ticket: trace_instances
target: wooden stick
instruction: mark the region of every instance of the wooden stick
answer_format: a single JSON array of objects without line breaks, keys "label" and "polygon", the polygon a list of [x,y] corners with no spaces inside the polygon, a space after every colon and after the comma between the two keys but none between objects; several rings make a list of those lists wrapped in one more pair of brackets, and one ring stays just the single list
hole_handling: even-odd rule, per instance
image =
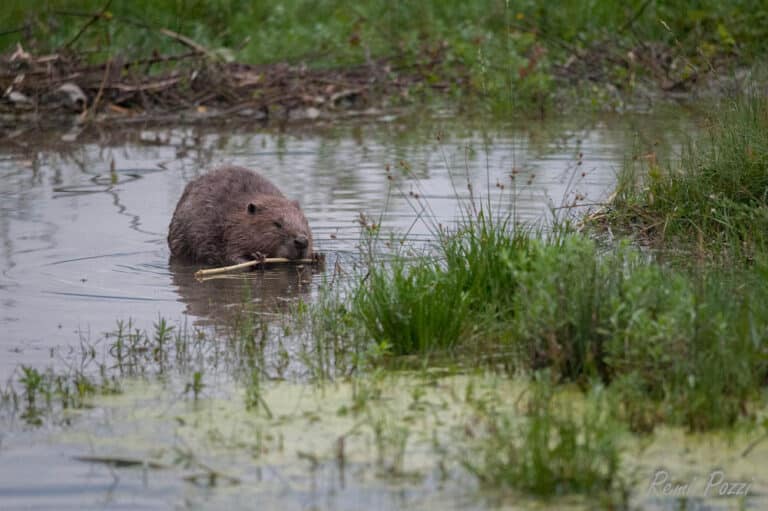
[{"label": "wooden stick", "polygon": [[298,259],[276,258],[264,258],[266,259],[254,260],[230,266],[198,270],[195,274],[195,278],[201,279],[207,276],[229,272],[261,264],[280,263],[291,263],[308,264],[315,263],[317,259]]},{"label": "wooden stick", "polygon": [[190,38],[166,28],[161,28],[158,32],[177,41],[185,46],[214,59],[216,58],[216,54],[215,54],[207,48],[199,44]]},{"label": "wooden stick", "polygon": [[[97,108],[102,96],[106,82],[110,72],[111,68],[112,59],[110,55],[107,61],[103,76],[98,91],[94,100],[91,106],[91,118],[95,117]],[[85,105],[84,114],[88,111],[87,105]]]}]

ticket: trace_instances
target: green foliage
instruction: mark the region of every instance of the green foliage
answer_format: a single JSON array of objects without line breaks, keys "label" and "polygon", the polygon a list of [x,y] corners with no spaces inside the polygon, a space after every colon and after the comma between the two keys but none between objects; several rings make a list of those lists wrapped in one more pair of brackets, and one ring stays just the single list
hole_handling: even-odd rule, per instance
[{"label": "green foliage", "polygon": [[609,259],[602,259],[594,243],[585,238],[567,234],[551,242],[530,241],[527,254],[515,271],[518,276],[519,286],[514,305],[515,316],[512,322],[511,342],[521,348],[523,358],[534,367],[541,365],[552,365],[561,377],[574,380],[599,375],[604,370],[602,356],[604,343],[609,331],[606,327],[610,316],[609,300],[615,292],[616,279],[621,277],[620,265]]},{"label": "green foliage", "polygon": [[444,233],[441,240],[440,252],[445,261],[445,272],[453,276],[459,289],[466,294],[473,311],[485,313],[493,319],[508,317],[511,313],[516,294],[517,268],[526,265],[526,255],[532,239],[522,231],[515,231],[510,216],[497,217],[481,209],[475,216],[469,215],[465,217],[455,233]]},{"label": "green foliage", "polygon": [[[510,342],[519,347],[532,368],[547,365],[561,378],[582,381],[598,376],[607,382],[632,380],[644,399],[639,401],[634,394],[626,394],[627,417],[636,417],[639,429],[649,428],[645,399],[661,404],[652,414],[654,418],[700,430],[729,426],[758,396],[768,370],[768,361],[762,352],[768,328],[768,303],[764,297],[765,269],[759,268],[726,274],[715,267],[696,275],[670,269],[649,260],[632,248],[622,247],[601,255],[592,241],[570,235],[556,245],[542,244],[530,252],[531,263],[527,271],[520,274]],[[627,388],[617,385],[621,393]]]},{"label": "green foliage", "polygon": [[17,381],[23,388],[24,403],[20,403],[20,399],[10,382],[5,390],[0,393],[4,400],[12,401],[15,409],[21,409],[21,417],[27,424],[35,426],[42,426],[47,413],[56,407],[60,409],[79,408],[85,407],[87,398],[98,393],[105,394],[115,394],[120,392],[120,387],[115,377],[108,374],[106,368],[102,365],[99,369],[100,383],[95,376],[90,376],[79,370],[66,373],[58,373],[50,369],[42,372],[32,367],[21,365],[20,369],[21,373]]},{"label": "green foliage", "polygon": [[187,383],[185,386],[185,393],[187,394],[192,393],[194,402],[197,402],[201,396],[202,392],[206,385],[203,381],[203,371],[195,371],[192,375],[192,381]]},{"label": "green foliage", "polygon": [[[687,426],[690,430],[706,430],[731,425],[758,397],[768,371],[768,360],[763,353],[768,326],[766,300],[764,289],[765,270],[722,273],[715,269],[690,277],[648,266],[623,282],[621,295],[623,303],[615,308],[612,320],[615,332],[606,348],[606,361],[614,379],[633,381],[646,397],[662,404],[652,413],[656,419]],[[646,406],[638,400],[621,385],[617,385],[617,390],[622,396],[627,415],[639,419],[638,429],[646,429],[647,411],[638,410]]]}]

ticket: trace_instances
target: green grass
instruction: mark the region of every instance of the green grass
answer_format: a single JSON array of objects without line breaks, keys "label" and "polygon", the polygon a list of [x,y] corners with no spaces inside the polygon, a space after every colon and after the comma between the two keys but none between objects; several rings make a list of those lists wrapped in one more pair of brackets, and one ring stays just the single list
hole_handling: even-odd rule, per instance
[{"label": "green grass", "polygon": [[[765,289],[766,277],[765,268],[735,271],[729,274],[714,266],[692,276],[649,264],[634,270],[615,297],[611,318],[612,332],[606,346],[605,361],[612,382],[628,381],[659,406],[653,413],[658,421],[683,425],[692,430],[705,430],[730,426],[741,416],[750,414],[750,409],[758,404],[768,373],[768,359],[765,354],[768,325]],[[643,415],[646,403],[637,400],[625,385],[617,384],[616,389],[622,395],[627,418],[636,418],[635,430],[649,426]]]},{"label": "green grass", "polygon": [[41,426],[56,410],[79,409],[87,407],[89,399],[97,394],[116,394],[121,392],[120,381],[116,374],[101,365],[97,374],[88,374],[82,370],[55,371],[51,369],[41,371],[33,367],[21,365],[16,382],[22,393],[17,392],[11,380],[0,393],[0,407],[10,404],[13,411],[20,411],[20,418],[30,425]]},{"label": "green grass", "polygon": [[453,347],[462,339],[463,329],[467,325],[468,303],[466,293],[462,292],[452,274],[441,270],[437,263],[425,258],[412,263],[399,259],[387,265],[375,264],[370,268],[367,280],[360,288],[354,303],[355,310],[371,338],[379,345],[396,355],[426,353],[436,349],[445,349]]},{"label": "green grass", "polygon": [[332,381],[337,378],[347,377],[369,368],[371,360],[377,357],[376,347],[365,343],[360,332],[365,328],[352,312],[348,297],[353,291],[341,285],[336,285],[324,279],[317,294],[311,303],[300,301],[292,308],[287,321],[290,326],[284,332],[299,339],[301,347],[298,355],[309,379],[316,382]]},{"label": "green grass", "polygon": [[440,247],[440,256],[445,262],[444,268],[446,273],[454,276],[459,290],[466,294],[473,311],[481,312],[491,320],[507,317],[511,314],[514,301],[516,297],[516,268],[526,265],[525,259],[531,237],[522,229],[516,230],[511,216],[494,216],[481,208],[474,214],[471,209],[465,213],[456,232],[452,233],[441,232]]},{"label": "green grass", "polygon": [[[164,27],[189,37],[222,56],[249,63],[306,62],[315,67],[368,65],[378,57],[393,57],[393,66],[384,72],[407,73],[417,68],[424,77],[424,87],[439,83],[456,92],[470,91],[473,97],[490,98],[492,107],[507,109],[516,105],[541,107],[559,92],[553,66],[564,64],[572,55],[586,56],[599,47],[593,58],[585,58],[581,78],[609,82],[622,89],[631,88],[639,75],[654,75],[639,59],[633,65],[601,60],[613,48],[620,59],[640,41],[670,47],[677,78],[705,71],[723,57],[742,67],[762,60],[768,45],[768,7],[760,0],[676,2],[570,0],[551,5],[532,0],[477,2],[456,1],[396,2],[373,0],[352,5],[342,1],[291,0],[275,3],[243,0],[73,1],[7,1],[0,15],[0,51],[12,49],[21,41],[29,51],[50,52],[67,45],[74,49],[88,51],[92,60],[104,60],[108,54],[134,57],[151,55],[152,51],[186,51],[178,42],[160,33]],[[93,14],[108,6],[106,13],[75,40],[78,33]]]},{"label": "green grass", "polygon": [[678,162],[660,165],[656,161],[638,160],[629,164],[621,176],[617,197],[610,212],[610,221],[619,226],[640,227],[645,235],[662,247],[681,248],[695,247],[716,255],[722,253],[753,258],[766,250],[768,225],[768,101],[764,96],[752,95],[725,102],[716,110],[704,135],[692,138],[685,146]]}]

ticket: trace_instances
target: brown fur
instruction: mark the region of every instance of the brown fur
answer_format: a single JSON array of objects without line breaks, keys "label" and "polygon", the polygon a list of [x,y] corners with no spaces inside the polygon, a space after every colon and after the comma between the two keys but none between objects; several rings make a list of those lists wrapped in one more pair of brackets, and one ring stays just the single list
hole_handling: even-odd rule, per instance
[{"label": "brown fur", "polygon": [[272,183],[262,176],[245,168],[233,166],[226,166],[199,177],[188,183],[176,207],[169,227],[168,242],[172,257],[207,264],[235,264],[256,258],[259,254],[268,257],[283,257],[291,259],[304,259],[312,256],[312,236],[306,219],[297,201],[288,200]]}]

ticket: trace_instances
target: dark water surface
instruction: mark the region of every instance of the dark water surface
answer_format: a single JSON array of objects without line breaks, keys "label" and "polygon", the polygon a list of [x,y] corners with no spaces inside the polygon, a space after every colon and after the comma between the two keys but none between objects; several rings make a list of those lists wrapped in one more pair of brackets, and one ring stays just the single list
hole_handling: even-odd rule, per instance
[{"label": "dark water surface", "polygon": [[[327,254],[328,266],[350,263],[359,249],[361,213],[418,242],[431,240],[435,224],[452,225],[469,199],[467,179],[472,182],[474,197],[488,197],[495,211],[513,211],[519,220],[544,225],[556,214],[567,214],[574,203],[590,206],[607,198],[626,157],[652,151],[665,152],[692,124],[690,117],[676,110],[668,114],[608,116],[505,122],[438,116],[379,117],[331,125],[298,126],[286,131],[223,127],[174,129],[160,128],[82,133],[73,142],[59,133],[26,135],[0,142],[0,383],[18,378],[20,365],[44,368],[81,343],[95,344],[121,320],[131,320],[138,328],[149,328],[162,317],[177,325],[214,325],[227,321],[228,307],[243,300],[242,279],[220,279],[200,284],[191,277],[196,267],[169,265],[165,236],[172,211],[186,183],[214,166],[229,163],[258,169],[304,208],[314,233],[316,249]],[[214,492],[185,483],[168,471],[120,470],[75,460],[85,446],[98,453],[102,438],[128,438],[153,425],[137,412],[157,406],[150,400],[163,392],[154,387],[149,403],[130,405],[136,416],[125,417],[125,405],[95,410],[80,424],[86,438],[49,438],[50,431],[30,429],[17,417],[0,434],[0,509],[82,509],[254,508],[254,496],[224,489]],[[424,495],[412,494],[397,486],[350,486],[336,499],[338,488],[316,487],[289,493],[283,476],[273,476],[276,490],[267,494],[265,505],[356,509],[361,502],[372,508],[422,507]],[[251,280],[250,296],[268,312],[298,297],[311,300],[323,272],[297,274],[295,268],[267,271]],[[460,488],[431,493],[429,507],[487,507],[483,501],[463,502]],[[174,436],[163,423],[143,432],[156,442]],[[156,448],[134,440],[134,453]],[[253,480],[271,480],[268,471]],[[427,481],[425,486],[434,490],[439,483]]]}]

